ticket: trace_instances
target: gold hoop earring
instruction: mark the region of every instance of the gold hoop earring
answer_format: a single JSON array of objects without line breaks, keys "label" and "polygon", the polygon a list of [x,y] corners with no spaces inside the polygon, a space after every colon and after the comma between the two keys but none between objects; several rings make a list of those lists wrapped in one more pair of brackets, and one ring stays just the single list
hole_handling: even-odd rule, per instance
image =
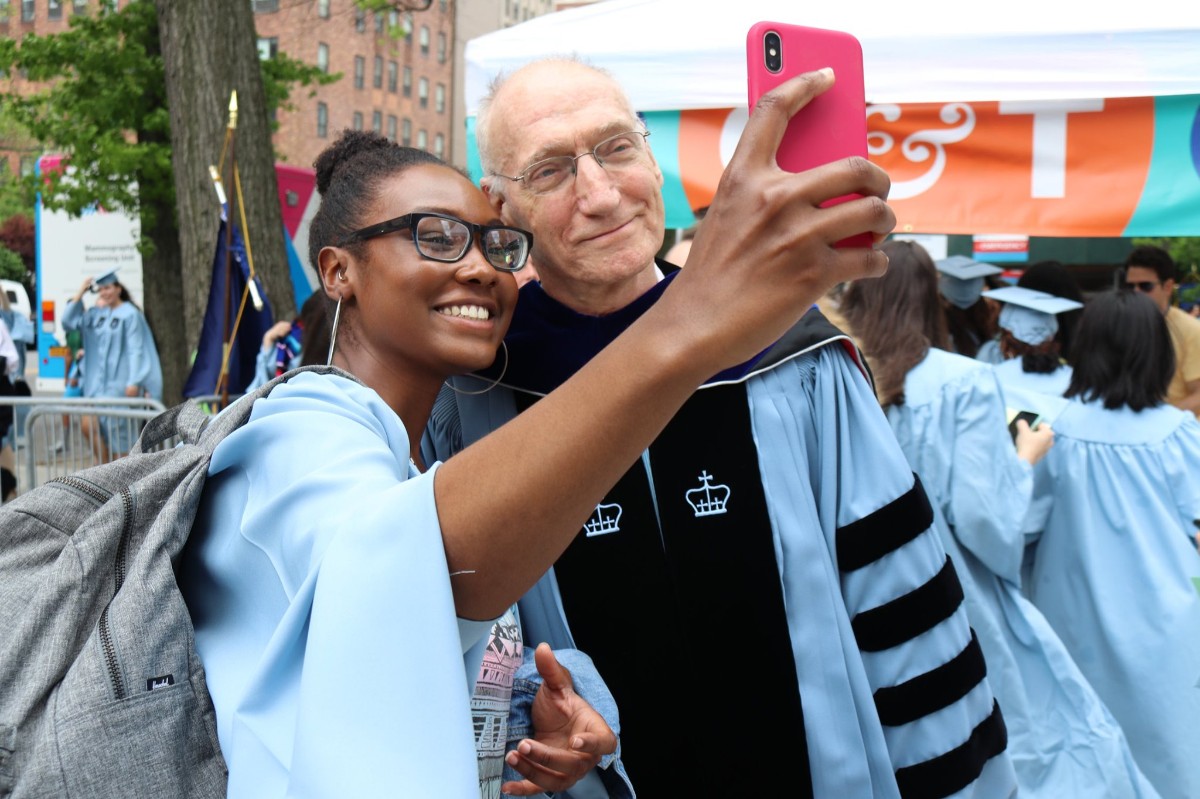
[{"label": "gold hoop earring", "polygon": [[[499,385],[505,374],[509,363],[509,356],[506,342],[502,339],[502,350],[504,354],[504,364],[498,377],[485,388],[478,391],[467,391],[456,388],[449,379],[446,384],[451,390],[462,395],[470,395],[475,396],[487,393]],[[486,379],[475,374],[471,373],[463,376],[468,377],[473,377],[482,381]]]},{"label": "gold hoop earring", "polygon": [[344,269],[339,272],[339,280],[343,281],[347,280],[345,270]]},{"label": "gold hoop earring", "polygon": [[334,318],[331,326],[329,347],[327,357],[327,366],[332,365],[332,360],[335,351],[337,331],[340,318],[340,312],[342,305],[342,298],[339,297],[335,310]]}]

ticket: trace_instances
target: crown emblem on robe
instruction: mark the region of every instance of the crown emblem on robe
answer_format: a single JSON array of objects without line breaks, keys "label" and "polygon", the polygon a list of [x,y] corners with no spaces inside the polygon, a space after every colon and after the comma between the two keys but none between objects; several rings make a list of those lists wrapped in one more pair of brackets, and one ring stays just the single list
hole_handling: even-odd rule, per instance
[{"label": "crown emblem on robe", "polygon": [[728,486],[721,484],[711,485],[712,478],[705,470],[699,478],[702,482],[701,486],[686,492],[685,499],[693,509],[695,517],[699,517],[723,514],[727,512],[726,506],[731,492]]},{"label": "crown emblem on robe", "polygon": [[587,537],[593,537],[617,532],[620,530],[619,523],[623,511],[619,504],[598,504],[583,528]]}]

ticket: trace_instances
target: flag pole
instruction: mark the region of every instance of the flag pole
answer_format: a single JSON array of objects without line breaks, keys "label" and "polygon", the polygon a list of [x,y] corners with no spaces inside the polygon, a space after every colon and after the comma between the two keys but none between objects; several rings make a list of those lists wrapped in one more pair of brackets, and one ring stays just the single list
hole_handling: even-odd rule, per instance
[{"label": "flag pole", "polygon": [[[230,324],[231,300],[230,284],[231,279],[233,238],[232,233],[232,201],[227,214],[224,266],[225,274],[224,291],[223,336],[222,359],[217,384],[217,391],[221,395],[221,408],[228,407],[228,364],[232,339],[232,332]],[[236,138],[235,133],[237,126],[237,94],[235,89],[231,94],[226,135],[226,140],[232,177],[236,177]]]}]

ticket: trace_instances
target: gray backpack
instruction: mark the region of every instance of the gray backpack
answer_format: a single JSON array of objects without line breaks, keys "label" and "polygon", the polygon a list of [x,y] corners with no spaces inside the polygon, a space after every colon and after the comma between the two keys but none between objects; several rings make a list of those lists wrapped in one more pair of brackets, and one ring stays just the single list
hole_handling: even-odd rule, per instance
[{"label": "gray backpack", "polygon": [[[351,376],[330,367],[308,367],[280,376],[235,403],[213,421],[194,403],[181,404],[150,421],[128,457],[43,484],[0,508],[0,797],[147,797],[176,799],[225,796],[228,771],[218,745],[215,713],[194,643],[194,630],[173,570],[192,528],[214,447],[249,418],[253,402],[302,370]],[[176,436],[183,445],[155,452],[152,448]]]}]

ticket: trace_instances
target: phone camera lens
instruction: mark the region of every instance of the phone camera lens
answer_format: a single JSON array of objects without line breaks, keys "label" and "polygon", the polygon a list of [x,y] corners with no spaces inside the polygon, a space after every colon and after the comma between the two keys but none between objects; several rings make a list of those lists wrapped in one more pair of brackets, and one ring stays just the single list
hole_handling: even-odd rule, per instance
[{"label": "phone camera lens", "polygon": [[768,71],[772,73],[777,73],[781,71],[782,67],[781,41],[778,33],[769,30],[764,37],[764,62]]}]

